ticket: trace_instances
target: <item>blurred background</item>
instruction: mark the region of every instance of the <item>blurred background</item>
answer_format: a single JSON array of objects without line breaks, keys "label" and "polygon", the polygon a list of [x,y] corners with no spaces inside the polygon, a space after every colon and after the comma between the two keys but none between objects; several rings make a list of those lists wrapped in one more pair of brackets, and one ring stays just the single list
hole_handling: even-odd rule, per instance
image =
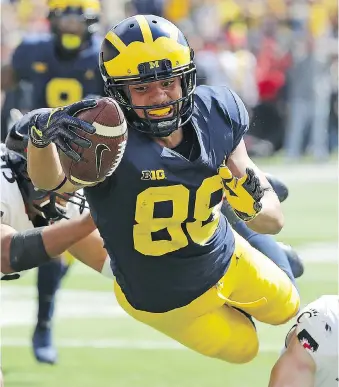
[{"label": "blurred background", "polygon": [[[338,137],[338,1],[332,0],[102,0],[101,35],[122,18],[138,13],[150,13],[166,17],[175,23],[184,33],[195,50],[199,84],[227,85],[238,93],[245,103],[250,114],[251,124],[246,140],[248,151],[262,169],[282,179],[289,186],[290,196],[283,205],[286,216],[286,227],[276,238],[294,246],[305,261],[305,273],[298,283],[303,305],[324,294],[338,293],[338,174],[337,159]],[[31,353],[30,340],[35,318],[36,305],[35,272],[31,273],[19,281],[12,281],[2,286],[1,326],[2,330],[2,360],[6,387],[85,387],[94,385],[120,387],[141,386],[168,387],[172,386],[199,387],[210,385],[217,387],[267,387],[270,369],[279,355],[289,325],[278,327],[258,325],[261,347],[260,355],[251,364],[236,366],[205,358],[181,347],[167,338],[127,317],[116,304],[112,291],[112,284],[76,262],[65,280],[58,299],[55,326],[56,345],[60,353],[60,363],[53,367],[43,366],[36,363]],[[47,32],[49,28],[47,18],[48,10],[45,0],[1,0],[1,64],[10,62],[13,51],[25,36]],[[1,115],[3,140],[11,121],[10,109],[15,107],[25,111],[30,109],[29,84],[21,82],[18,88],[1,95],[2,106]]]},{"label": "blurred background", "polygon": [[[175,23],[184,32],[195,51],[199,84],[226,84],[237,92],[246,104],[251,117],[251,127],[246,140],[250,153],[256,156],[270,156],[281,150],[289,161],[306,154],[317,161],[326,161],[332,153],[337,153],[338,134],[338,0],[142,0],[102,0],[101,33],[105,33],[109,28],[123,18],[138,13],[151,13],[166,17]],[[34,34],[47,32],[49,28],[47,18],[48,10],[46,0],[2,0],[1,25],[1,63],[10,62],[11,54],[22,38]],[[8,101],[2,113],[2,123],[7,124],[9,106],[19,102]],[[21,103],[21,109],[25,110],[28,98],[20,98],[16,95],[15,99]]]}]

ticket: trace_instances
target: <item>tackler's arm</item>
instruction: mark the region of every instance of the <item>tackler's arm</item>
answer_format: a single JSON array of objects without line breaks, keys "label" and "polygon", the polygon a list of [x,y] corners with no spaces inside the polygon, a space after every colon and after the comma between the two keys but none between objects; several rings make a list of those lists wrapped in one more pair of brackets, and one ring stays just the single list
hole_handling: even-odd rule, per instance
[{"label": "tackler's arm", "polygon": [[275,364],[271,372],[269,387],[315,387],[315,382],[316,364],[312,358],[302,346],[295,336],[289,344],[288,347]]},{"label": "tackler's arm", "polygon": [[63,220],[48,226],[33,229],[21,232],[17,231],[10,226],[5,224],[1,224],[1,273],[6,275],[31,269],[51,260],[53,257],[57,257],[73,245],[93,232],[96,228],[90,214],[88,213],[69,220]]}]

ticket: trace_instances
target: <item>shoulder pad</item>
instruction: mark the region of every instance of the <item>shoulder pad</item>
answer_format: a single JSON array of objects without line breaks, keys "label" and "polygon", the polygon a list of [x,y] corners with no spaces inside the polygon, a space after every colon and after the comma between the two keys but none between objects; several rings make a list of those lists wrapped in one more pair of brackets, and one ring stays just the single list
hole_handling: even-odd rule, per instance
[{"label": "shoulder pad", "polygon": [[202,102],[209,111],[212,105],[215,105],[217,109],[223,113],[226,121],[227,119],[230,123],[233,131],[233,145],[232,149],[234,150],[240,142],[244,135],[249,130],[249,116],[244,104],[237,94],[226,86],[198,86],[195,93],[195,97]]},{"label": "shoulder pad", "polygon": [[44,34],[31,34],[26,37],[25,36],[21,42],[21,44],[28,45],[39,45],[42,43],[48,43],[53,41],[53,37],[52,35],[47,33],[42,33]]}]

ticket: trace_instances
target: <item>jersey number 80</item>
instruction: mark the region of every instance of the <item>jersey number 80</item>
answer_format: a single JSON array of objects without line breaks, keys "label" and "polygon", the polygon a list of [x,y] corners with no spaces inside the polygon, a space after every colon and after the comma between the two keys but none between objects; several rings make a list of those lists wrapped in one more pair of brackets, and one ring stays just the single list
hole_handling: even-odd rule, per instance
[{"label": "jersey number 80", "polygon": [[[188,245],[188,239],[182,227],[183,223],[185,223],[187,231],[191,239],[197,244],[204,245],[213,235],[218,225],[219,221],[221,202],[214,207],[210,207],[211,195],[216,192],[222,189],[221,180],[218,175],[205,179],[197,190],[193,216],[196,221],[190,222],[184,222],[188,219],[189,196],[189,191],[185,186],[181,185],[158,187],[151,187],[145,190],[138,195],[136,204],[135,221],[138,223],[133,227],[134,248],[142,254],[152,256],[160,256],[183,248]],[[153,218],[155,203],[171,200],[173,209],[173,213],[171,217],[163,218]],[[156,232],[166,228],[172,240],[164,240],[152,241],[152,232]]]}]

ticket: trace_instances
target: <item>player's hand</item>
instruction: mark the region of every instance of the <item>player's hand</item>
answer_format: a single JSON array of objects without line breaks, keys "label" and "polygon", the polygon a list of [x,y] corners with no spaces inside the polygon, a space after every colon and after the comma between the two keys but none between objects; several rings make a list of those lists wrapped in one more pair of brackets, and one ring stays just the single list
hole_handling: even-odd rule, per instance
[{"label": "player's hand", "polygon": [[220,167],[218,172],[222,179],[225,190],[225,195],[228,202],[231,206],[238,217],[244,221],[248,221],[256,217],[256,215],[262,210],[262,205],[260,201],[264,194],[264,192],[259,179],[256,175],[253,169],[249,168],[246,169],[246,174],[240,178],[234,177],[234,176],[224,162]]},{"label": "player's hand", "polygon": [[76,161],[80,160],[80,154],[74,150],[72,146],[73,144],[81,148],[89,148],[91,144],[90,140],[83,138],[73,130],[76,129],[91,134],[95,134],[95,128],[90,124],[74,116],[81,111],[95,107],[98,103],[92,99],[90,100],[83,100],[67,106],[53,109],[49,112],[37,114],[33,116],[29,125],[29,133],[31,142],[34,146],[42,148],[48,146],[52,141],[59,148],[69,157]]}]

